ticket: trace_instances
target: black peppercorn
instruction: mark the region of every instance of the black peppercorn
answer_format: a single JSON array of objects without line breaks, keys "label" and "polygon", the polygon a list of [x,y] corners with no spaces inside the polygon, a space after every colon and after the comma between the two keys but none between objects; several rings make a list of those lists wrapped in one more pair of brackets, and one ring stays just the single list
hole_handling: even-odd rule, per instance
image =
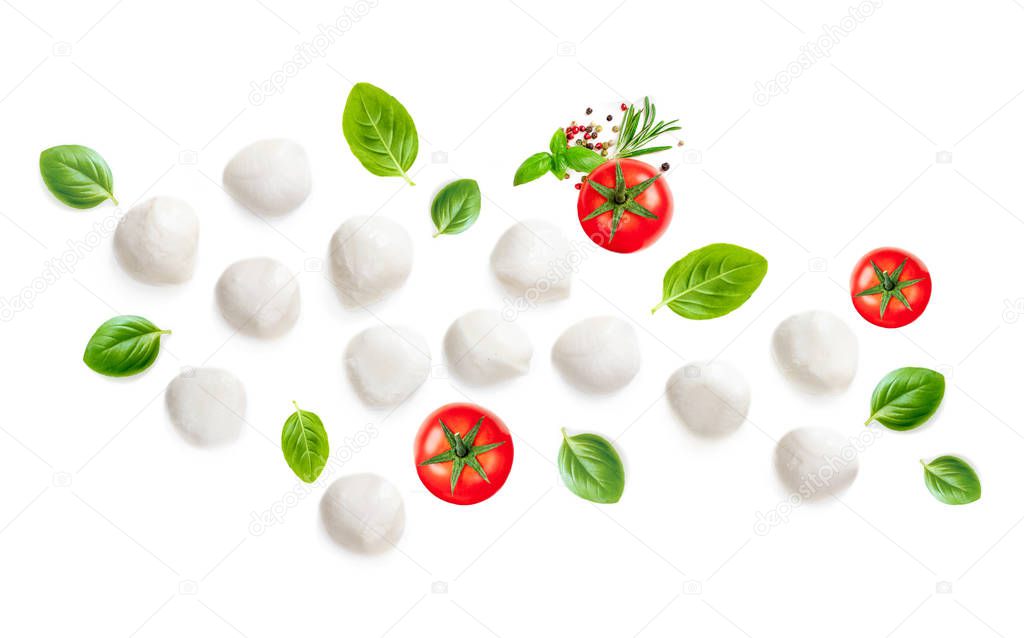
[{"label": "black peppercorn", "polygon": [[670,166],[668,162],[664,162],[660,167],[663,172],[666,171],[670,170]]}]

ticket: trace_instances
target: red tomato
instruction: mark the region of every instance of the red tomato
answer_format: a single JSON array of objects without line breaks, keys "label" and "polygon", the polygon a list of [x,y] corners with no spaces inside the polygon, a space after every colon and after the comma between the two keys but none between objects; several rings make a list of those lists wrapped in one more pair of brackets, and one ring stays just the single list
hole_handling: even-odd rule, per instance
[{"label": "red tomato", "polygon": [[466,403],[455,403],[443,406],[429,415],[421,425],[415,441],[414,452],[418,475],[425,487],[438,498],[451,503],[462,505],[474,504],[487,499],[497,492],[505,482],[511,470],[514,451],[510,432],[501,420],[491,412],[479,406]]},{"label": "red tomato", "polygon": [[927,267],[913,254],[901,249],[886,247],[871,251],[859,260],[852,273],[850,286],[853,305],[863,318],[875,325],[887,328],[898,328],[913,322],[925,311],[931,295],[932,283]]},{"label": "red tomato", "polygon": [[672,196],[663,174],[654,167],[640,161],[629,159],[617,159],[605,163],[591,172],[580,191],[578,199],[578,215],[582,228],[594,243],[610,251],[621,253],[635,252],[652,244],[665,232],[672,218],[673,206]]}]

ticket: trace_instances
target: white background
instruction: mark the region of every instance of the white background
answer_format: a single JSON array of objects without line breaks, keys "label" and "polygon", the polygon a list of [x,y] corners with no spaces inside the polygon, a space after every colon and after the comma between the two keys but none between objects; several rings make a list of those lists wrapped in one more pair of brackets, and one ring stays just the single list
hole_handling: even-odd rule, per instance
[{"label": "white background", "polygon": [[[379,2],[360,17],[317,58],[256,105],[249,95],[345,10],[345,3],[242,0],[170,3],[1,1],[0,6],[0,213],[0,294],[5,304],[29,296],[32,309],[4,313],[0,342],[4,413],[0,428],[0,634],[25,636],[249,636],[752,636],[1020,635],[1022,537],[1017,402],[1022,334],[1014,304],[1021,296],[1021,139],[1024,6],[1011,2],[888,1],[836,36],[851,7],[844,1],[626,2]],[[544,148],[556,125],[648,94],[663,115],[681,117],[686,146],[656,158],[670,163],[677,218],[657,245],[634,256],[588,251],[568,300],[528,311],[518,318],[536,346],[532,371],[517,381],[482,391],[446,379],[439,348],[446,325],[466,310],[503,305],[486,260],[497,237],[518,219],[545,218],[579,241],[574,189],[550,178],[512,189],[512,176],[521,159]],[[58,204],[38,179],[39,151],[70,142],[94,147],[108,160],[123,209],[149,195],[177,195],[192,203],[201,217],[200,258],[194,280],[171,289],[139,285],[117,267],[103,223],[117,213],[111,204],[80,212]],[[766,534],[755,533],[756,518],[787,499],[770,466],[774,441],[795,425],[830,425],[853,437],[862,431],[871,390],[883,373],[906,364],[939,368],[947,377],[946,403],[930,425],[909,433],[884,432],[861,456],[860,476],[838,500],[800,506]],[[338,472],[373,471],[396,483],[405,498],[408,526],[396,552],[365,559],[332,544],[318,523],[320,484],[302,498],[277,444],[292,399],[323,416],[336,452],[360,432],[374,434]],[[460,509],[424,492],[413,469],[412,440],[422,418],[437,406],[468,398],[500,414],[515,435],[516,462],[506,487],[486,503]],[[367,312],[344,310],[316,267],[336,226],[356,214],[381,214],[406,226],[416,243],[414,271],[402,291]],[[652,317],[666,267],[692,249],[717,240],[742,244],[767,256],[770,273],[749,303],[723,319],[692,323],[664,309]],[[815,307],[843,316],[859,337],[861,364],[852,388],[834,400],[811,400],[784,384],[769,358],[770,331],[786,316]],[[362,407],[345,379],[340,356],[351,335],[378,322],[415,325],[435,353],[436,375],[392,414]],[[234,335],[213,306],[213,283],[231,261],[271,255],[301,274],[303,313],[291,334],[270,343]],[[243,144],[274,135],[294,138],[310,151],[315,185],[308,202],[288,217],[264,222],[234,203],[219,186],[223,165]],[[599,399],[573,391],[551,368],[550,345],[569,323],[598,313],[626,317],[639,332],[645,366],[624,391]],[[397,96],[414,116],[421,137],[414,187],[366,173],[349,152],[339,126],[344,100],[353,81],[370,81]],[[249,425],[236,445],[212,450],[190,447],[173,431],[163,405],[163,387],[183,366],[205,364],[232,369],[247,384]],[[868,326],[851,308],[846,281],[858,256],[879,245],[900,245],[924,258],[935,280],[934,296],[923,319],[897,332]],[[729,439],[711,442],[692,437],[673,417],[662,396],[665,379],[686,360],[719,356],[744,370],[754,394],[748,422]],[[598,508],[561,487],[554,464],[562,427],[614,438],[628,468],[622,502]],[[100,322],[130,312],[174,330],[154,368],[121,382],[96,375],[80,362],[84,345]],[[479,222],[464,235],[432,239],[428,208],[435,190],[457,175],[477,178],[486,197]],[[942,506],[924,488],[919,458],[959,453],[976,465],[985,487],[982,501],[965,507]],[[787,72],[805,44],[831,37],[832,56]],[[780,77],[789,91],[758,105],[754,86]],[[70,271],[41,284],[50,259],[70,261]],[[275,510],[276,523],[254,531],[252,516]]]}]

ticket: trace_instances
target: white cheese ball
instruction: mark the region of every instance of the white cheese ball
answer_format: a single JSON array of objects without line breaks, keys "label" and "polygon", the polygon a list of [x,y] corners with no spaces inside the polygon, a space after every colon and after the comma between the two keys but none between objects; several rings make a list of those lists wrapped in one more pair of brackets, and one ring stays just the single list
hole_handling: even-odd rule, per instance
[{"label": "white cheese ball", "polygon": [[676,371],[666,382],[666,396],[677,417],[692,431],[703,436],[722,436],[732,433],[744,423],[749,409],[751,397],[750,388],[743,374],[732,366],[720,361],[690,363]]},{"label": "white cheese ball", "polygon": [[581,321],[567,328],[553,345],[552,356],[554,364],[571,384],[586,392],[605,393],[620,389],[629,383],[640,369],[641,357],[637,336],[632,326],[619,318],[607,316],[598,316]]},{"label": "white cheese ball", "polygon": [[811,394],[833,394],[845,390],[851,383],[856,373],[858,361],[858,345],[856,336],[842,319],[827,311],[807,311],[790,317],[779,324],[774,333],[772,341],[773,358],[783,375],[800,389]]},{"label": "white cheese ball", "polygon": [[513,294],[524,297],[530,302],[543,302],[567,298],[570,292],[573,271],[578,265],[570,253],[570,245],[558,228],[544,220],[534,219],[515,224],[500,237],[491,254],[491,267],[500,282]]},{"label": "white cheese ball", "polygon": [[311,190],[311,172],[308,157],[303,147],[295,142],[287,139],[269,139],[255,142],[239,151],[227,164],[223,173],[223,180],[226,190],[239,202],[253,212],[269,215],[279,215],[292,211],[305,201]]},{"label": "white cheese ball", "polygon": [[365,306],[381,300],[402,286],[411,272],[413,253],[413,246],[410,236],[402,226],[387,218],[378,216],[357,216],[347,220],[336,230],[330,242],[329,253],[330,277],[344,306],[350,307]]},{"label": "white cheese ball", "polygon": [[792,430],[780,439],[776,447],[774,461],[776,471],[787,489],[806,500],[814,500],[838,493],[847,488],[855,479],[859,468],[856,447],[840,433],[834,429],[823,427],[803,427]]},{"label": "white cheese ball", "polygon": [[444,341],[445,353],[449,368],[462,380],[470,384],[485,385],[509,379],[524,374],[529,370],[533,349],[529,339],[525,332],[515,324],[504,320],[498,312],[489,310],[474,310],[456,319],[448,329]]},{"label": "white cheese ball", "polygon": [[299,287],[295,275],[279,262],[265,256],[238,261],[227,268],[218,281],[216,288],[216,297],[222,316],[238,331],[251,336],[269,338],[280,336],[292,328],[298,317],[301,305]]},{"label": "white cheese ball", "polygon": [[364,330],[352,338],[346,349],[345,362],[349,379],[360,398],[370,406],[387,407],[396,405],[404,400],[423,384],[430,372],[431,362],[428,345],[421,335],[404,326],[393,327],[381,325]]},{"label": "white cheese ball", "polygon": [[177,284],[191,279],[195,266],[199,234],[199,219],[190,205],[175,197],[153,197],[131,208],[117,226],[114,238],[115,254],[120,265],[134,278],[148,284]]},{"label": "white cheese ball", "polygon": [[404,506],[402,496],[394,485],[376,474],[362,473],[339,478],[326,489],[320,503],[321,517],[327,532],[334,541],[351,550],[362,553],[373,554],[387,551],[395,546],[403,534],[405,523]]},{"label": "white cheese ball", "polygon": [[246,394],[243,384],[231,373],[218,368],[193,368],[182,372],[168,384],[165,394],[165,402],[171,421],[181,435],[191,443],[206,446],[223,444],[237,439],[245,424]]}]

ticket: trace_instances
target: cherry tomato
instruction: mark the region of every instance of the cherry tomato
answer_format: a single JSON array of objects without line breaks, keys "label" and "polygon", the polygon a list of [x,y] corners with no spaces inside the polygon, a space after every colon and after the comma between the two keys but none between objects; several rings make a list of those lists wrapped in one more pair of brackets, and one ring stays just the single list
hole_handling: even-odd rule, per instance
[{"label": "cherry tomato", "polygon": [[673,200],[664,175],[651,165],[633,159],[618,159],[604,163],[591,172],[580,191],[578,199],[578,215],[582,228],[594,243],[610,251],[621,253],[635,252],[652,244],[665,232],[672,218]]},{"label": "cherry tomato", "polygon": [[887,328],[898,328],[913,322],[925,311],[931,295],[932,283],[927,267],[913,254],[897,248],[885,247],[871,251],[859,260],[852,273],[850,288],[854,307],[863,318],[875,325]]},{"label": "cherry tomato", "polygon": [[475,504],[491,497],[503,486],[511,470],[514,452],[510,432],[501,420],[491,412],[477,405],[466,403],[456,403],[443,406],[429,415],[422,424],[415,440],[414,453],[418,475],[424,486],[433,494],[442,500],[459,505]]}]

